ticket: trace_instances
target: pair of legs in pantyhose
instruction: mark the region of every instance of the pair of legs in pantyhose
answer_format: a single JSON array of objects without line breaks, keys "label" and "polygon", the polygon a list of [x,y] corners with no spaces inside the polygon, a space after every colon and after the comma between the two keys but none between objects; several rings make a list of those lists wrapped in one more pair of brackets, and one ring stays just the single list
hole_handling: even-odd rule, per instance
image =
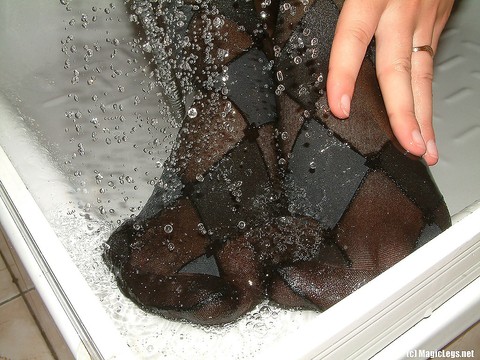
[{"label": "pair of legs in pantyhose", "polygon": [[106,245],[104,256],[124,294],[146,310],[171,318],[183,319],[202,324],[219,324],[233,321],[267,299],[281,306],[325,310],[450,226],[450,218],[443,200],[422,161],[404,153],[392,134],[376,78],[373,60],[368,55],[361,68],[348,121],[340,121],[329,114],[324,91],[330,48],[339,11],[337,0],[253,1],[209,0],[160,1],[156,3],[138,0],[133,6],[156,58],[160,83],[176,116],[185,115],[173,150],[160,181],[141,213],[125,222],[112,234]]}]

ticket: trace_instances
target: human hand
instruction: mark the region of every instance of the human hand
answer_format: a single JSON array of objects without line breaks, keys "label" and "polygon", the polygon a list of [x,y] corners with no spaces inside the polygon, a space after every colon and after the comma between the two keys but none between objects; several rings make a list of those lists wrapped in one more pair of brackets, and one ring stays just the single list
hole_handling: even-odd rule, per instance
[{"label": "human hand", "polygon": [[335,116],[343,119],[349,116],[350,104],[357,76],[368,46],[374,34],[376,41],[376,72],[393,132],[402,146],[412,154],[423,157],[428,165],[433,165],[439,160],[432,123],[432,99],[433,57],[426,51],[411,52],[414,46],[430,45],[436,51],[440,35],[444,28],[452,9],[454,0],[345,0],[337,25],[330,58],[329,73],[327,81],[327,93],[330,109]]}]

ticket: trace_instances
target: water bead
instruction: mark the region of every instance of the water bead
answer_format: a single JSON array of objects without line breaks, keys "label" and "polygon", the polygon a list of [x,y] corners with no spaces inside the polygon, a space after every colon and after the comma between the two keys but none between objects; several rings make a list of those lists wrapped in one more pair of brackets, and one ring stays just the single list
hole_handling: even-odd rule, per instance
[{"label": "water bead", "polygon": [[219,17],[217,17],[213,20],[213,24],[215,28],[219,28],[224,25],[224,20]]},{"label": "water bead", "polygon": [[328,118],[330,114],[330,108],[327,106],[326,105],[322,105],[320,108],[321,113],[323,118]]},{"label": "water bead", "polygon": [[204,224],[203,223],[199,223],[197,226],[198,231],[202,234],[204,235],[207,234],[207,231]]},{"label": "water bead", "polygon": [[277,71],[276,76],[277,74],[277,80],[279,81],[283,81],[284,77],[283,79],[283,75],[282,71]]},{"label": "water bead", "polygon": [[279,84],[275,90],[275,94],[278,96],[281,95],[284,90],[285,90],[285,86],[281,84],[280,85]]},{"label": "water bead", "polygon": [[280,57],[281,52],[281,48],[279,46],[275,45],[273,48],[274,52],[274,56],[276,57]]},{"label": "water bead", "polygon": [[139,223],[135,223],[134,225],[133,223],[133,229],[137,231],[141,229],[142,227]]},{"label": "water bead", "polygon": [[193,107],[191,108],[187,111],[187,115],[191,118],[195,118],[198,114],[197,109]]}]

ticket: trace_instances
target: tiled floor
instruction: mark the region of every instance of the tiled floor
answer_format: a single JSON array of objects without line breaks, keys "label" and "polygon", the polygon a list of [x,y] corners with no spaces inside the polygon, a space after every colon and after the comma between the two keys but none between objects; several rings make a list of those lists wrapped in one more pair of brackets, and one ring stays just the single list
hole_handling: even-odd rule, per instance
[{"label": "tiled floor", "polygon": [[9,246],[0,229],[0,360],[45,360],[56,359],[64,360],[74,359],[50,316],[33,285],[11,247]]},{"label": "tiled floor", "polygon": [[480,322],[478,322],[470,328],[445,347],[445,350],[455,351],[459,351],[466,350],[466,351],[473,350],[475,355],[474,359],[480,359]]},{"label": "tiled floor", "polygon": [[[26,274],[13,249],[9,246],[0,229],[0,360],[48,360],[52,359],[69,360],[74,358],[61,336],[53,321],[49,315],[32,283]],[[447,346],[446,350],[475,350],[475,358],[480,358],[480,323],[477,323]]]}]

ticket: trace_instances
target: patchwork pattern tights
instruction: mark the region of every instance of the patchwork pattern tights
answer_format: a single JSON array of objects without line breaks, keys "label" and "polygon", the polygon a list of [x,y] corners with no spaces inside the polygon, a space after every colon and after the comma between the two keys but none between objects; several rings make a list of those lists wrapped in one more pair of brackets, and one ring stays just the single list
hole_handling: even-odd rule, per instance
[{"label": "patchwork pattern tights", "polygon": [[136,1],[132,4],[158,59],[159,82],[170,97],[173,108],[185,114],[175,147],[153,194],[139,215],[125,222],[112,234],[105,247],[104,258],[112,270],[123,293],[144,309],[174,319],[182,319],[201,324],[220,324],[233,321],[267,298],[281,306],[323,310],[328,308],[450,226],[450,218],[442,197],[422,160],[405,154],[393,136],[376,79],[373,60],[367,55],[361,68],[348,121],[340,121],[329,114],[325,93],[329,54],[339,10],[334,0],[248,1],[222,0],[200,1]]}]

